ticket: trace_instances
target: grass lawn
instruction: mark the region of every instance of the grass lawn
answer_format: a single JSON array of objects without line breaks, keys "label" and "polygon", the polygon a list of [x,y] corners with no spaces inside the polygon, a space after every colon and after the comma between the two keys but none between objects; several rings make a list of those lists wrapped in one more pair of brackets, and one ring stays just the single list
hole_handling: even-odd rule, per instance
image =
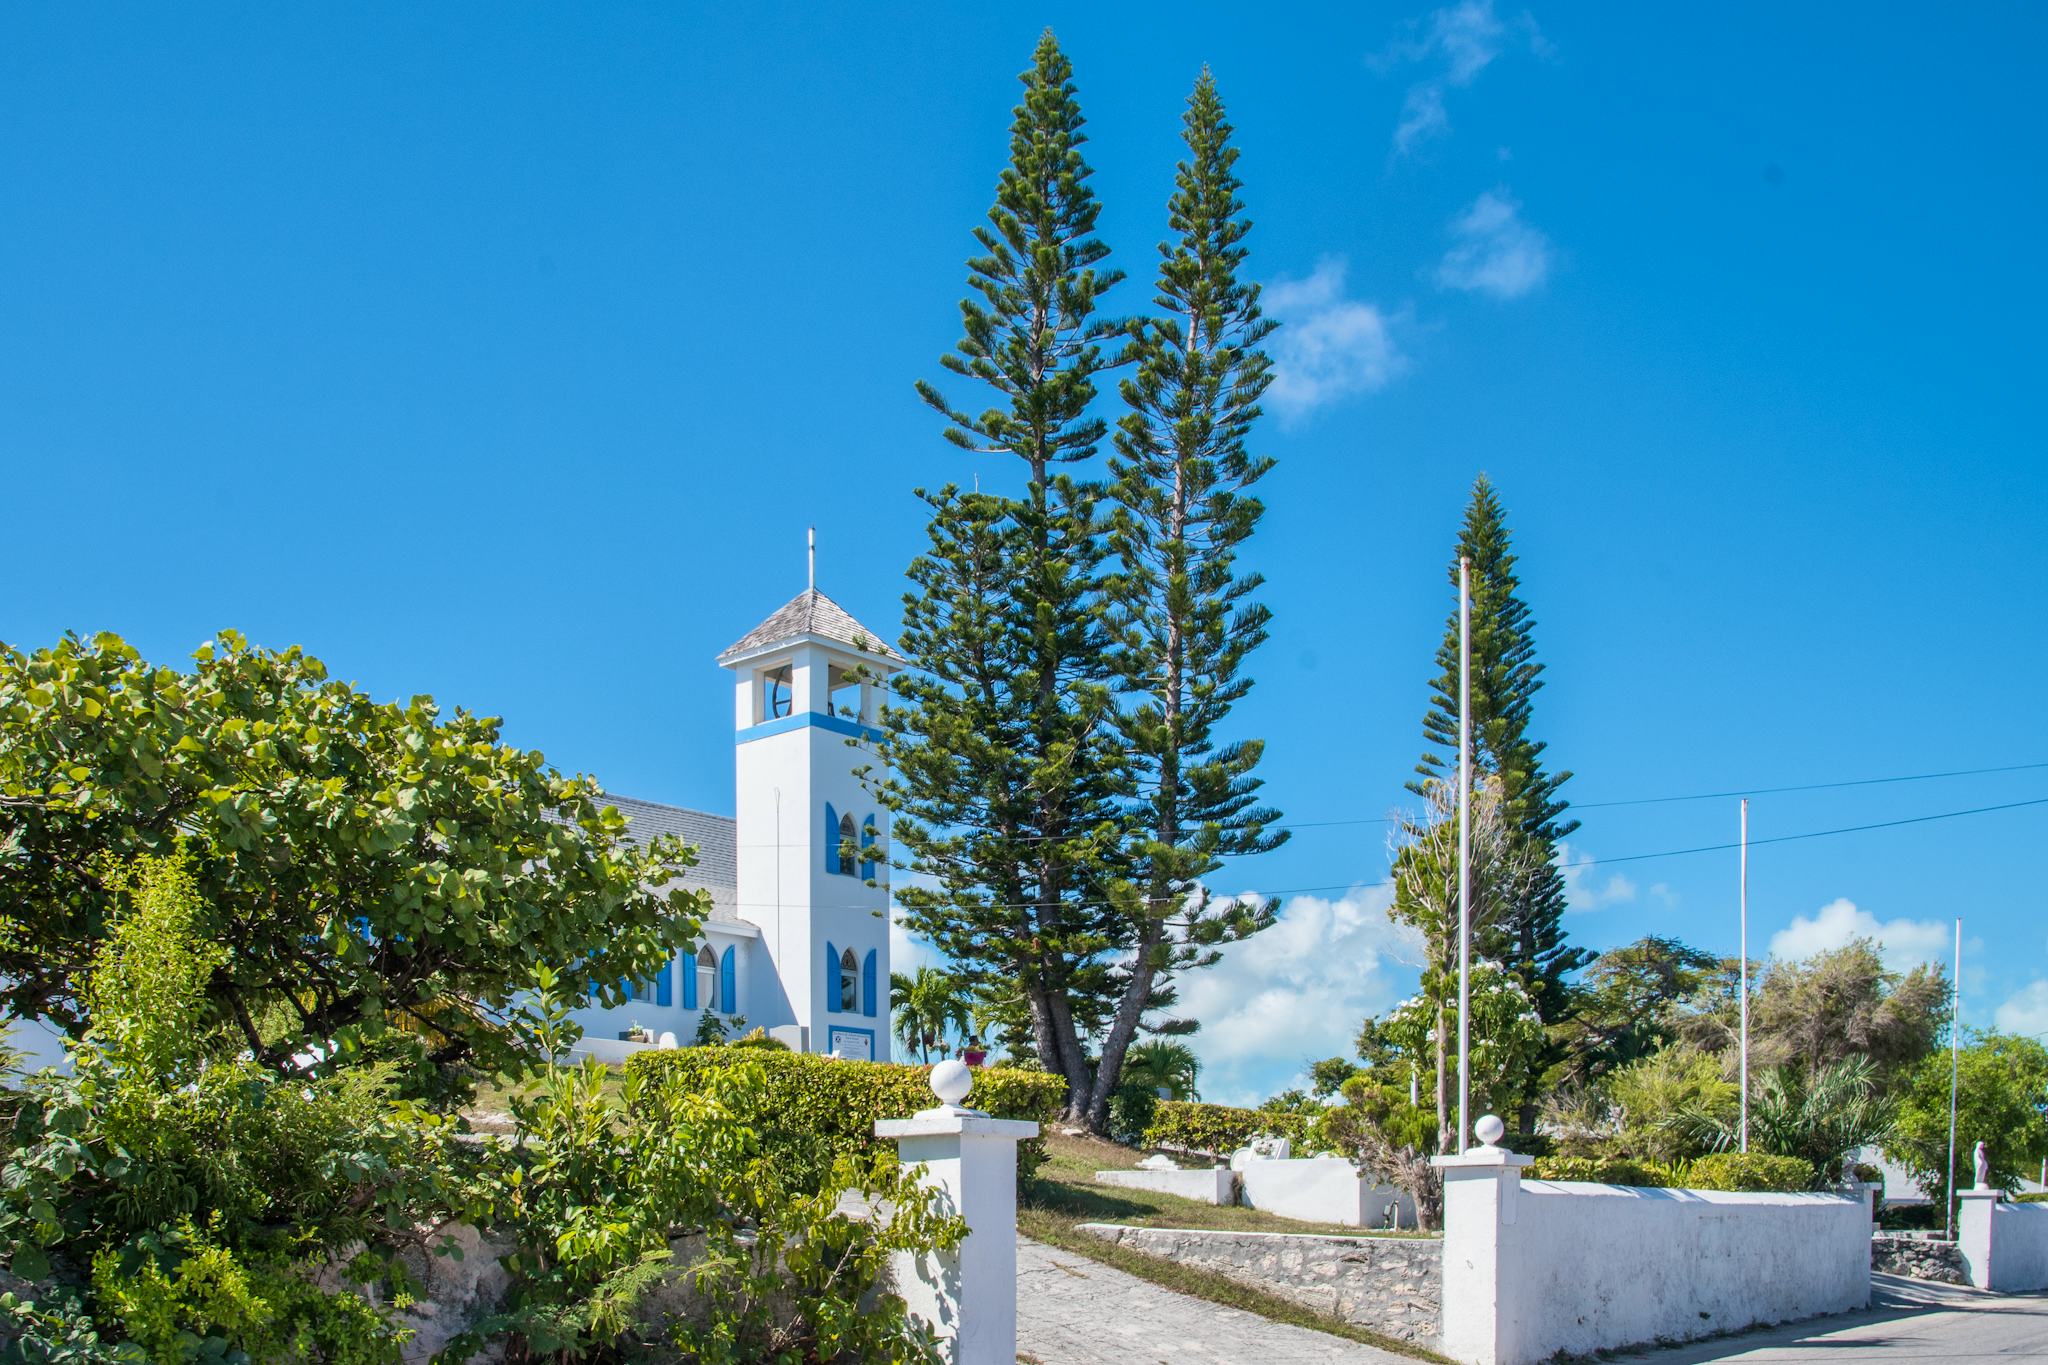
[{"label": "grass lawn", "polygon": [[1362,1234],[1358,1228],[1296,1221],[1244,1207],[1218,1207],[1161,1193],[1096,1184],[1094,1171],[1134,1167],[1144,1154],[1115,1144],[1051,1132],[1046,1136],[1049,1158],[1033,1179],[1021,1183],[1018,1224],[1021,1234],[1187,1295],[1424,1360],[1445,1359],[1414,1345],[1376,1333],[1200,1268],[1103,1241],[1077,1227],[1087,1222],[1230,1231],[1414,1237],[1421,1234]]}]

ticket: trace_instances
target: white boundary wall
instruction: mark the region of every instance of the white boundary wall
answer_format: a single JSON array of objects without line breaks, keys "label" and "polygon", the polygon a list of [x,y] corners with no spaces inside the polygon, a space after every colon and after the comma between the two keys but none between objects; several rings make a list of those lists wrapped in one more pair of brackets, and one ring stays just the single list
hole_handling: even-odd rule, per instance
[{"label": "white boundary wall", "polygon": [[1159,1192],[1213,1205],[1226,1206],[1234,1203],[1236,1174],[1228,1168],[1167,1170],[1138,1168],[1101,1171],[1095,1173],[1094,1179],[1101,1184]]},{"label": "white boundary wall", "polygon": [[1515,1365],[1657,1341],[1683,1340],[1865,1307],[1870,1293],[1870,1209],[1863,1195],[1730,1193],[1519,1180],[1527,1158],[1495,1148],[1478,1148],[1463,1157],[1438,1158],[1445,1178],[1444,1326],[1441,1350],[1454,1359],[1480,1365]]},{"label": "white boundary wall", "polygon": [[1364,1228],[1381,1227],[1388,1204],[1398,1204],[1397,1226],[1414,1230],[1416,1222],[1412,1199],[1395,1188],[1368,1180],[1346,1157],[1320,1157],[1314,1158],[1246,1159],[1236,1170],[1244,1204],[1290,1219]]},{"label": "white boundary wall", "polygon": [[1996,1190],[1959,1190],[1958,1245],[1970,1283],[1977,1288],[2008,1293],[2030,1292],[2048,1289],[2048,1204],[2006,1202]]}]

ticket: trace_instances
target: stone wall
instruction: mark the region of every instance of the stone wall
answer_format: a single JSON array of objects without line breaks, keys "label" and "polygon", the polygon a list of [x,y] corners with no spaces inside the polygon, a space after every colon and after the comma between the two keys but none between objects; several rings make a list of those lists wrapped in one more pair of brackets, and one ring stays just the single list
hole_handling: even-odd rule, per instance
[{"label": "stone wall", "polygon": [[1872,1272],[1959,1285],[1968,1283],[1965,1268],[1958,1248],[1955,1243],[1924,1238],[1880,1234],[1872,1238]]},{"label": "stone wall", "polygon": [[1390,1337],[1427,1346],[1435,1345],[1440,1328],[1442,1297],[1441,1242],[1433,1238],[1357,1237],[1140,1228],[1106,1224],[1083,1224],[1083,1231],[1137,1250],[1201,1268]]}]

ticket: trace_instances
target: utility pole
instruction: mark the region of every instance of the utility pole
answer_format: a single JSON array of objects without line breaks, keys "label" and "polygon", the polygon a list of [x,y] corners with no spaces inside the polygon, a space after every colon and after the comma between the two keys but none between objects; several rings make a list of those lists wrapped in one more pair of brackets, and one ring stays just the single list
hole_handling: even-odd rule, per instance
[{"label": "utility pole", "polygon": [[1954,1241],[1955,1171],[1959,1066],[1961,918],[1955,919],[1954,976],[1952,981],[1951,1052],[1952,1069],[1945,1220],[1948,1239]]},{"label": "utility pole", "polygon": [[1739,909],[1740,923],[1740,1105],[1739,1138],[1740,1152],[1747,1153],[1749,1149],[1748,1115],[1750,1090],[1747,931],[1747,857],[1748,801],[1745,797],[1740,804]]},{"label": "utility pole", "polygon": [[1462,1155],[1468,1150],[1470,1085],[1469,1080],[1470,1021],[1469,1016],[1469,979],[1471,919],[1471,881],[1469,835],[1472,766],[1470,700],[1470,604],[1469,559],[1461,555],[1459,563],[1459,767],[1458,804],[1459,947],[1458,1128],[1457,1152]]}]

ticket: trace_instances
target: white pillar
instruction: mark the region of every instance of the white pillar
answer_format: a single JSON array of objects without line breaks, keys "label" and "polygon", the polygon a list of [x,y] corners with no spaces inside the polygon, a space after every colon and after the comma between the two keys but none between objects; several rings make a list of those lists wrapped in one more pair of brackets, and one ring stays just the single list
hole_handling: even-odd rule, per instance
[{"label": "white pillar", "polygon": [[1519,1309],[1514,1243],[1521,1172],[1533,1159],[1497,1146],[1504,1128],[1497,1116],[1485,1115],[1474,1126],[1482,1144],[1461,1154],[1433,1158],[1444,1179],[1441,1351],[1452,1359],[1472,1365],[1503,1365],[1528,1359],[1520,1334],[1523,1315]]},{"label": "white pillar", "polygon": [[1995,1217],[2002,1192],[1994,1188],[1970,1188],[1956,1192],[1959,1208],[1957,1223],[1957,1243],[1969,1283],[1979,1289],[2002,1288],[1993,1266]]},{"label": "white pillar", "polygon": [[942,1210],[965,1217],[969,1233],[956,1250],[918,1256],[898,1252],[893,1267],[897,1289],[912,1312],[932,1325],[944,1343],[950,1365],[1014,1365],[1016,1358],[1016,1143],[1038,1135],[1037,1123],[999,1119],[959,1106],[971,1087],[972,1074],[959,1060],[947,1060],[934,1068],[930,1083],[941,1104],[907,1119],[878,1121],[876,1135],[897,1141],[902,1163],[924,1167],[924,1181],[939,1190]]}]

